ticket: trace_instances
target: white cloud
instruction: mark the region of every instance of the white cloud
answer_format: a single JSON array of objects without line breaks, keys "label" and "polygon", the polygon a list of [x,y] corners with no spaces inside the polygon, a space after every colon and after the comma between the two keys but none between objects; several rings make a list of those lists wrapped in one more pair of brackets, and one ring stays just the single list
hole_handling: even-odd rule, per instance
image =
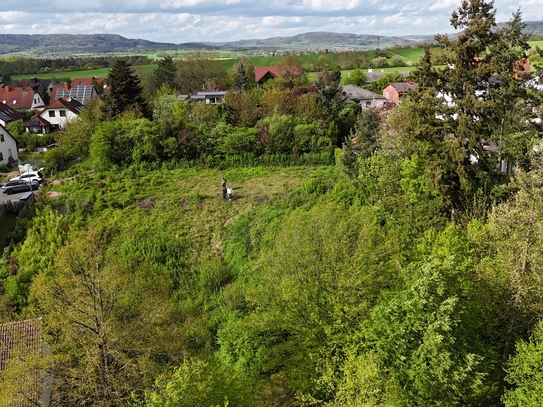
[{"label": "white cloud", "polygon": [[0,21],[6,22],[7,23],[19,20],[25,17],[25,13],[21,12],[13,11],[7,11],[5,12],[0,12]]},{"label": "white cloud", "polygon": [[303,0],[303,7],[311,10],[318,11],[332,11],[351,10],[356,8],[360,4],[360,0],[336,0],[332,2],[328,0]]},{"label": "white cloud", "polygon": [[381,7],[382,12],[383,11],[388,11],[396,9],[398,7],[394,4],[386,4]]},{"label": "white cloud", "polygon": [[[0,0],[0,33],[40,34],[53,33],[114,33],[130,38],[142,38],[156,41],[177,43],[193,41],[215,41],[220,42],[246,39],[293,35],[310,31],[350,32],[358,34],[368,34],[397,36],[402,35],[429,35],[454,31],[450,25],[450,12],[459,6],[461,0],[422,0],[418,2],[403,0],[267,0],[260,2],[252,0],[18,0]],[[507,21],[520,4],[523,20],[543,20],[542,0],[495,0],[495,7],[498,11],[497,21]]]},{"label": "white cloud", "polygon": [[456,8],[461,5],[459,0],[439,0],[432,5],[427,9],[431,11],[441,10],[454,7],[455,8]]},{"label": "white cloud", "polygon": [[201,3],[201,0],[176,0],[170,1],[172,0],[168,1],[167,1],[162,4],[160,4],[160,8],[163,9],[177,9],[185,7],[193,7]]},{"label": "white cloud", "polygon": [[401,12],[396,14],[383,18],[383,22],[386,24],[399,25],[404,24],[408,21],[408,17],[407,17]]}]

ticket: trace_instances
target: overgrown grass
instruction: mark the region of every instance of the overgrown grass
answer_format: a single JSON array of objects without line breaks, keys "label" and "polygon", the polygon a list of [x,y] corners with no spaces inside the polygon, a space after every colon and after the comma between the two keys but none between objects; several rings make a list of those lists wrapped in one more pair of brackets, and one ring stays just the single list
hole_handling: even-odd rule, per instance
[{"label": "overgrown grass", "polygon": [[[323,181],[307,181],[312,180],[332,179],[340,176],[339,171],[333,166],[271,167],[230,168],[225,170],[211,169],[184,169],[149,171],[132,168],[117,172],[94,173],[72,169],[73,178],[47,188],[47,192],[61,193],[58,197],[48,198],[48,202],[58,210],[75,219],[81,215],[86,218],[97,217],[102,213],[121,214],[122,223],[131,224],[131,219],[137,219],[137,223],[143,223],[151,230],[176,236],[182,235],[191,242],[193,253],[213,253],[222,251],[222,236],[226,227],[242,214],[271,201],[287,201],[296,203],[300,199],[292,200],[293,193],[309,197],[324,189]],[[227,178],[227,184],[234,189],[232,202],[222,199],[221,177]]]},{"label": "overgrown grass", "polygon": [[13,232],[13,228],[15,224],[17,215],[13,213],[4,212],[0,221],[0,258],[4,252],[4,248],[8,246],[9,242],[8,237],[10,237],[12,232]]}]

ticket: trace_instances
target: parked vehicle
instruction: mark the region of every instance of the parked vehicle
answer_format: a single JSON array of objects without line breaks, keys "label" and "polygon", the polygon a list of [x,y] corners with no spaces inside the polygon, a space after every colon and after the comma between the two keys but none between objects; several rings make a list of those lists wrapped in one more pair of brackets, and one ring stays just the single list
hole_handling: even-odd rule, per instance
[{"label": "parked vehicle", "polygon": [[10,179],[10,181],[19,180],[25,180],[30,182],[34,182],[34,181],[39,183],[43,182],[44,177],[42,172],[44,168],[41,168],[36,171],[26,171],[22,173],[21,174],[21,175]]},{"label": "parked vehicle", "polygon": [[30,182],[26,180],[10,180],[3,184],[1,188],[3,194],[4,193],[10,195],[14,193],[20,192],[24,192],[38,189],[39,185],[39,182],[35,181]]}]

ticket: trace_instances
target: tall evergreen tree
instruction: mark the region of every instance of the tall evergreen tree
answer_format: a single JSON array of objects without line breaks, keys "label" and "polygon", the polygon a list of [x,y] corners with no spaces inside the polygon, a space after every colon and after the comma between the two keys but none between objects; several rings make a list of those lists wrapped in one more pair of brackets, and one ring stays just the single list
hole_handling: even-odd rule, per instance
[{"label": "tall evergreen tree", "polygon": [[[504,29],[495,31],[495,12],[492,1],[478,0],[464,0],[458,10],[452,14],[451,23],[454,28],[462,31],[453,41],[445,35],[436,36],[439,45],[447,51],[447,67],[440,70],[432,68],[429,52],[427,50],[415,77],[420,85],[416,92],[410,92],[412,110],[408,121],[401,126],[413,128],[409,135],[418,145],[416,153],[427,162],[431,180],[435,186],[446,198],[446,205],[453,214],[465,214],[471,210],[473,200],[478,191],[483,191],[488,200],[494,195],[495,187],[506,180],[506,175],[500,171],[499,156],[488,152],[485,148],[486,142],[496,142],[504,152],[504,156],[516,159],[524,155],[533,134],[529,117],[529,106],[525,103],[526,95],[521,79],[516,73],[517,61],[524,56],[526,45],[519,13],[515,14],[511,23]],[[508,147],[508,139],[514,139],[514,148]],[[516,152],[519,140],[525,147]]]},{"label": "tall evergreen tree", "polygon": [[234,77],[234,82],[233,84],[235,89],[242,91],[242,92],[246,90],[248,82],[249,82],[249,78],[244,66],[242,62],[238,63],[236,73]]},{"label": "tall evergreen tree", "polygon": [[109,93],[106,98],[104,109],[106,119],[113,119],[127,110],[132,110],[139,111],[145,117],[150,118],[150,112],[147,103],[142,95],[142,88],[140,80],[127,61],[120,59],[116,59],[113,63],[108,76],[108,82],[110,89]]},{"label": "tall evergreen tree", "polygon": [[165,85],[170,86],[168,87],[176,89],[176,81],[177,69],[174,60],[169,56],[165,56],[164,58],[158,61],[158,66],[153,72],[153,84],[156,90]]}]

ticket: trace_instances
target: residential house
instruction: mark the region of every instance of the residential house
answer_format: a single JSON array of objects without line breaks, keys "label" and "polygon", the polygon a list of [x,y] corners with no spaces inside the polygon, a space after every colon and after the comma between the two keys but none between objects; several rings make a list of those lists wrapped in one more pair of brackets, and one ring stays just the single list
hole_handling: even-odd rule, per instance
[{"label": "residential house", "polygon": [[277,66],[255,66],[255,82],[259,85],[263,85],[267,80],[276,78],[281,77],[279,67]]},{"label": "residential house", "polygon": [[0,125],[0,165],[6,165],[15,163],[18,159],[18,154],[17,143],[15,139],[3,125]]},{"label": "residential house", "polygon": [[37,115],[24,124],[26,131],[32,133],[40,135],[47,134],[61,129],[65,127],[66,123],[76,118],[84,107],[78,100],[71,98],[62,98],[54,101],[47,106]]},{"label": "residential house", "polygon": [[36,77],[32,77],[27,79],[21,79],[17,81],[18,86],[25,87],[32,87],[35,92],[42,94],[46,92],[50,93],[55,85],[55,82],[51,79],[41,79]]},{"label": "residential house", "polygon": [[22,121],[23,117],[23,115],[9,106],[5,104],[0,102],[0,123],[2,126],[6,126],[10,123],[18,121]]},{"label": "residential house", "polygon": [[183,101],[200,102],[204,102],[207,104],[219,104],[223,102],[226,91],[199,91],[191,94],[184,94],[178,95],[178,100]]},{"label": "residential house", "polygon": [[12,368],[12,361],[14,370],[9,372],[8,377],[12,385],[8,394],[10,401],[9,405],[14,407],[43,406],[49,405],[51,393],[50,388],[50,382],[44,369],[40,368],[40,360],[46,352],[46,348],[42,336],[42,323],[41,319],[27,320],[0,324],[0,372]]},{"label": "residential house", "polygon": [[361,108],[365,109],[383,106],[386,102],[386,98],[382,95],[375,93],[361,87],[354,85],[351,84],[347,85],[342,85],[342,95],[345,103],[355,103],[360,104]]},{"label": "residential house", "polygon": [[415,88],[416,90],[417,84],[409,81],[407,82],[391,83],[383,89],[383,95],[386,99],[388,103],[389,102],[398,104],[401,98],[405,96],[407,92]]},{"label": "residential house", "polygon": [[30,87],[12,87],[5,85],[0,88],[0,101],[14,109],[34,110],[46,106],[40,94],[36,90],[36,88]]},{"label": "residential house", "polygon": [[70,99],[74,99],[78,101],[83,105],[93,98],[99,97],[93,84],[85,85],[77,85],[73,86],[67,83],[63,84],[65,85],[59,86],[55,86],[51,93],[51,100],[64,99],[62,98]]},{"label": "residential house", "polygon": [[255,81],[258,85],[262,85],[268,80],[276,78],[282,78],[291,79],[299,77],[303,74],[303,70],[300,66],[292,65],[293,66],[285,65],[280,66],[255,66]]},{"label": "residential house", "polygon": [[74,78],[70,85],[72,87],[79,86],[83,86],[94,85],[99,95],[108,93],[110,88],[107,84],[106,78],[101,78],[94,76],[90,78]]}]

